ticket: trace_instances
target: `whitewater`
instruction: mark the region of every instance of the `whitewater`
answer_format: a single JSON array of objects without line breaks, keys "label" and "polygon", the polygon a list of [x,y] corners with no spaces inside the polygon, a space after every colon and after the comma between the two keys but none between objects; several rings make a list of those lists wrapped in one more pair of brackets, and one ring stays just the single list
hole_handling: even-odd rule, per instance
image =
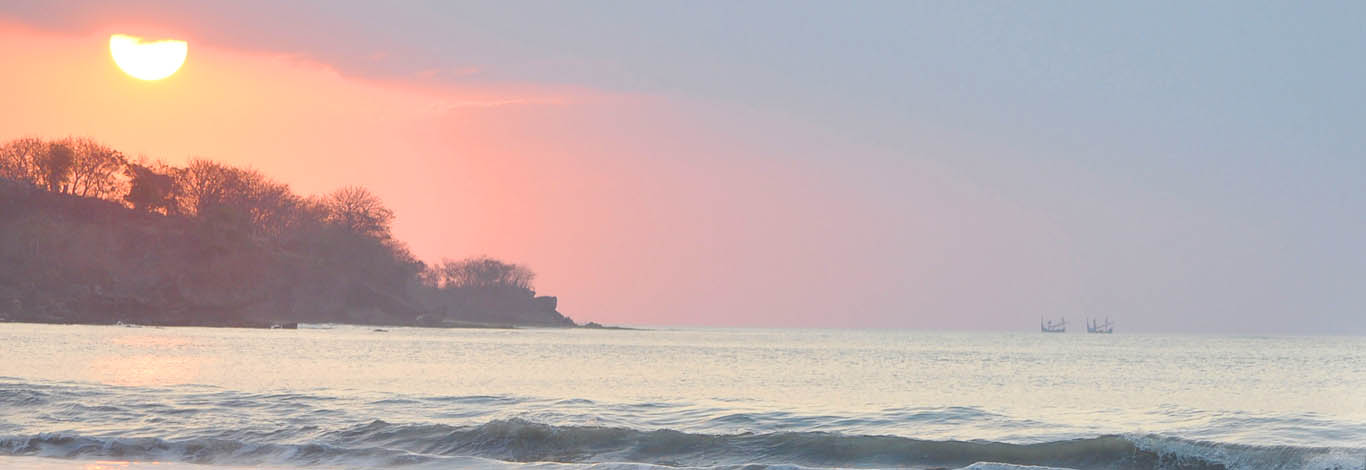
[{"label": "whitewater", "polygon": [[893,468],[931,469],[1366,469],[1366,337],[1116,335],[846,330],[656,328],[643,330],[383,328],[308,324],[297,330],[0,324],[0,468],[20,470],[386,468],[414,469]]}]

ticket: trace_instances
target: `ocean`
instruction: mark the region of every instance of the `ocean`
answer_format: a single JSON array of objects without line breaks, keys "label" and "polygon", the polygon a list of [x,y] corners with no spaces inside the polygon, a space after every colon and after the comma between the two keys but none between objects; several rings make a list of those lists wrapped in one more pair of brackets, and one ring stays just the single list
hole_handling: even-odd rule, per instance
[{"label": "ocean", "polygon": [[662,328],[646,330],[384,328],[306,324],[297,330],[0,324],[0,468],[25,470],[317,468],[484,469],[808,468],[1133,469],[1366,469],[1366,337],[1220,336],[1124,334],[1111,335],[870,330],[724,329]]}]

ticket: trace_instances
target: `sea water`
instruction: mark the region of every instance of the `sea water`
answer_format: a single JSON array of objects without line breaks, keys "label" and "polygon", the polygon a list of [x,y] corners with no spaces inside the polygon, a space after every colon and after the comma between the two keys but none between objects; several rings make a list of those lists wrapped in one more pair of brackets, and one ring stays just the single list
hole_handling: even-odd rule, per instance
[{"label": "sea water", "polygon": [[0,469],[405,468],[570,469],[593,468],[1019,468],[1024,465],[1085,469],[1366,469],[1366,338],[933,332],[914,331],[702,329],[599,330],[579,329],[439,329],[306,325],[297,330],[0,324]]}]

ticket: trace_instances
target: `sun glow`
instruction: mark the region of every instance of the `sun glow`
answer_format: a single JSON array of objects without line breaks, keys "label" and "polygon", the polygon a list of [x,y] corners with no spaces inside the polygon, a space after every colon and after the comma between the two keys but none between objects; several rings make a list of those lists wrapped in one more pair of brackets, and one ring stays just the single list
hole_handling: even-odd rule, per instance
[{"label": "sun glow", "polygon": [[127,74],[138,79],[151,81],[165,78],[175,73],[183,64],[186,58],[188,47],[186,41],[176,40],[166,40],[146,41],[138,37],[120,34],[110,36],[110,50],[115,63]]}]

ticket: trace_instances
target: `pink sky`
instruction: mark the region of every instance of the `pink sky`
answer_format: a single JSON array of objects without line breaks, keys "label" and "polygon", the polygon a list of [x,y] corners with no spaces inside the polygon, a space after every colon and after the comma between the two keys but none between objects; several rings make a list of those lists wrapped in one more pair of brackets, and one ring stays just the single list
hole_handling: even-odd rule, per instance
[{"label": "pink sky", "polygon": [[896,296],[904,279],[883,277],[896,257],[876,258],[881,249],[900,251],[885,213],[834,174],[785,156],[795,144],[740,137],[767,117],[749,110],[702,103],[680,103],[658,96],[523,85],[463,87],[394,80],[380,81],[343,77],[327,65],[282,54],[239,51],[191,41],[188,62],[176,75],[158,82],[142,82],[123,75],[107,55],[106,34],[64,35],[9,25],[0,29],[0,42],[34,46],[0,50],[0,60],[26,72],[0,76],[0,88],[26,92],[6,95],[0,129],[4,137],[87,135],[130,153],[180,163],[197,156],[257,168],[308,195],[358,183],[378,192],[399,214],[395,234],[425,260],[488,254],[534,267],[540,292],[561,296],[563,312],[578,319],[630,324],[859,325],[886,319],[851,315],[865,299]]},{"label": "pink sky", "polygon": [[[1345,37],[1361,37],[1359,24],[1329,8],[1278,16],[1206,5],[1200,13],[1111,3],[1063,6],[952,4],[732,4],[722,5],[544,3],[526,12],[497,3],[245,2],[0,2],[0,138],[90,136],[132,154],[179,163],[197,156],[256,168],[308,195],[358,183],[378,193],[397,213],[396,234],[425,262],[485,254],[528,265],[538,273],[537,291],[560,297],[561,311],[579,321],[632,324],[1032,329],[1040,316],[1116,316],[1123,331],[1360,331],[1366,251],[1358,249],[1363,232],[1360,68]],[[107,51],[108,36],[116,32],[189,41],[185,68],[162,82],[141,82],[118,71]],[[1294,29],[1297,20],[1323,26]]]}]

